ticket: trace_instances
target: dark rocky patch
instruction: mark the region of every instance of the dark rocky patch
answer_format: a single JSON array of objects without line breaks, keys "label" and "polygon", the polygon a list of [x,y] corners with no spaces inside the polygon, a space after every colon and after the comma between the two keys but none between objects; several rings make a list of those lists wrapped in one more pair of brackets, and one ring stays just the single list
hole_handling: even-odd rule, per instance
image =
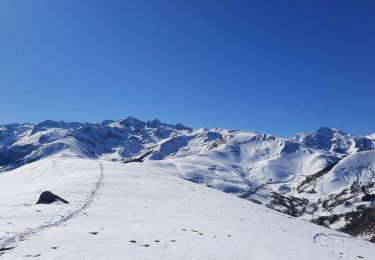
[{"label": "dark rocky patch", "polygon": [[50,204],[56,202],[58,202],[69,203],[69,202],[62,198],[56,195],[49,191],[45,191],[43,192],[42,192],[36,204]]},{"label": "dark rocky patch", "polygon": [[[336,215],[336,214],[329,216],[323,216],[319,217],[313,221],[313,223],[324,226],[328,227],[335,222],[341,218],[345,218],[345,220],[348,224],[341,228],[340,231],[347,233],[353,236],[358,236],[364,234],[375,234],[375,213],[375,209],[367,208],[361,208],[357,210],[359,211],[350,212],[343,214]],[[375,235],[368,241],[375,242]]]},{"label": "dark rocky patch", "polygon": [[148,151],[141,155],[137,157],[131,158],[123,161],[123,163],[127,163],[136,162],[142,163],[145,159],[145,158],[151,154],[152,154],[153,151],[151,150],[149,151]]},{"label": "dark rocky patch", "polygon": [[350,191],[347,189],[343,189],[339,194],[335,194],[329,195],[327,199],[322,202],[322,206],[325,210],[329,211],[342,204],[355,197],[356,195],[355,196],[356,193],[351,190]]},{"label": "dark rocky patch", "polygon": [[368,201],[372,202],[375,201],[375,194],[365,194],[365,196],[363,196],[361,200],[364,201]]},{"label": "dark rocky patch", "polygon": [[[294,217],[298,217],[302,215],[305,212],[308,205],[309,201],[306,199],[297,198],[292,196],[285,196],[274,192],[271,194],[272,200],[272,201],[266,206],[277,211],[290,215]],[[284,209],[280,209],[281,206]]]},{"label": "dark rocky patch", "polygon": [[14,249],[16,247],[2,247],[4,248],[0,248],[0,252],[7,251]]},{"label": "dark rocky patch", "polygon": [[320,225],[326,227],[328,227],[332,224],[338,220],[339,220],[340,216],[341,215],[333,215],[329,216],[322,216],[317,218],[311,221],[315,224]]},{"label": "dark rocky patch", "polygon": [[[375,209],[367,208],[362,211],[350,212],[346,214],[345,215],[345,220],[349,223],[340,230],[351,235],[356,236],[367,233],[370,234],[375,234]],[[375,235],[373,235],[371,239],[368,241],[372,242],[375,242]]]}]

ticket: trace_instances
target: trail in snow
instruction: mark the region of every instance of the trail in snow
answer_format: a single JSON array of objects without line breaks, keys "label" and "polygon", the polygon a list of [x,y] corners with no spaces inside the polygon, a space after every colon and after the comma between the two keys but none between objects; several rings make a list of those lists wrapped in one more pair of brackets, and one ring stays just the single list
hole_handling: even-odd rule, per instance
[{"label": "trail in snow", "polygon": [[[344,243],[346,241],[335,239],[335,237],[349,239],[359,240],[360,239],[354,237],[343,235],[333,234],[329,233],[325,233],[321,232],[323,233],[317,233],[313,238],[314,243],[316,243],[323,247],[325,247],[329,249],[333,254],[345,259],[350,259],[350,260],[363,258],[362,256],[358,255],[354,255],[347,252],[342,252],[343,250],[339,247],[344,245],[348,245]],[[336,246],[338,244],[341,246]]]},{"label": "trail in snow", "polygon": [[[104,168],[101,162],[95,161],[98,165],[100,170],[97,182],[84,203],[79,207],[66,215],[60,217],[59,219],[46,224],[42,224],[34,228],[28,228],[25,230],[16,234],[9,236],[5,236],[0,239],[0,244],[1,242],[0,249],[4,250],[13,248],[17,242],[22,241],[26,239],[31,236],[35,235],[40,232],[44,231],[47,229],[59,226],[68,221],[74,217],[78,215],[91,206],[99,190],[103,184],[104,174]],[[64,174],[58,167],[54,159],[53,164],[54,166],[59,173]],[[0,251],[0,257],[2,254]]]}]

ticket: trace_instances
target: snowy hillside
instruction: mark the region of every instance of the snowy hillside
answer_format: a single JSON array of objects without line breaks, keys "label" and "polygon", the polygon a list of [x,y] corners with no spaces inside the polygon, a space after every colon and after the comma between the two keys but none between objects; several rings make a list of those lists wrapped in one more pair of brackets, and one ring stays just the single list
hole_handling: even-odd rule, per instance
[{"label": "snowy hillside", "polygon": [[[126,164],[101,160],[84,159],[58,156],[37,161],[0,175],[1,234],[1,259],[26,259],[30,257],[40,259],[276,259],[280,260],[301,259],[373,259],[375,252],[375,246],[368,242],[273,211],[264,207],[219,191],[175,177],[173,169],[167,169],[162,161]],[[40,193],[46,190],[52,191],[71,203],[35,204]]]},{"label": "snowy hillside", "polygon": [[33,162],[49,158],[67,158],[71,157],[116,162],[120,165],[141,165],[145,164],[177,177],[226,192],[281,212],[375,242],[375,140],[374,135],[362,136],[355,136],[334,128],[323,127],[312,133],[301,133],[289,139],[246,131],[219,129],[191,129],[180,124],[174,125],[162,123],[158,120],[144,122],[130,117],[122,120],[109,120],[98,123],[67,123],[48,120],[39,124],[15,124],[0,126],[0,170],[4,176],[29,166]]}]

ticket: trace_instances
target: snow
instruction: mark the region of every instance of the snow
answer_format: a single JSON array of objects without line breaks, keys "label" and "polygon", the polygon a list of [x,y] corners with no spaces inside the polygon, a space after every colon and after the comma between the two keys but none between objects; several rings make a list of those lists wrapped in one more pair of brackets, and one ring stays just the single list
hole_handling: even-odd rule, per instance
[{"label": "snow", "polygon": [[[73,157],[120,162],[142,162],[155,171],[187,180],[257,202],[277,210],[306,219],[335,214],[342,214],[370,207],[370,203],[359,203],[364,194],[375,194],[374,176],[375,168],[374,138],[370,136],[354,136],[333,128],[321,128],[312,133],[302,133],[288,139],[265,134],[260,134],[249,131],[228,130],[219,128],[207,129],[191,129],[180,124],[174,125],[163,123],[158,120],[144,122],[132,117],[119,120],[107,120],[100,123],[67,123],[48,120],[39,124],[15,124],[0,126],[0,173],[43,159],[56,160]],[[4,206],[3,211],[7,212],[10,207]],[[287,204],[283,203],[282,199],[287,200]],[[333,169],[328,167],[337,164]]]},{"label": "snow", "polygon": [[357,151],[356,146],[355,148],[356,142],[356,138],[350,134],[345,133],[336,128],[321,127],[316,131],[312,133],[300,133],[290,139],[292,140],[305,145],[313,148],[345,154],[346,153],[352,153]]},{"label": "snow", "polygon": [[29,135],[25,135],[12,145],[18,146],[32,144],[36,144],[40,142],[43,142],[42,139],[50,141],[54,141],[64,137],[68,135],[69,131],[64,129],[55,128],[51,128],[32,134],[31,131],[27,133]]},{"label": "snow", "polygon": [[331,174],[322,180],[318,185],[323,194],[327,194],[340,191],[345,188],[349,189],[352,184],[355,183],[361,184],[366,183],[372,180],[375,176],[375,150],[371,150],[369,151],[359,152],[355,154],[349,156],[345,158],[332,169]]},{"label": "snow", "polygon": [[[3,253],[1,259],[22,259],[26,256],[42,259],[263,259],[315,259],[371,259],[375,256],[375,245],[350,236],[275,212],[250,202],[222,192],[178,178],[173,166],[157,162],[131,163],[125,164],[105,161],[64,157],[44,159],[0,175],[0,202],[1,218],[0,225],[2,236],[0,241],[5,247],[16,247]],[[43,190],[48,190],[71,202],[69,204],[34,205],[38,197]]]},{"label": "snow", "polygon": [[344,227],[347,223],[348,224],[345,219],[346,218],[342,217],[340,218],[335,222],[332,224],[330,224],[330,228],[337,229]]},{"label": "snow", "polygon": [[[221,133],[222,138],[214,139],[213,143],[205,143],[206,150],[198,147],[204,147],[202,135],[199,135],[190,141],[185,149],[180,149],[172,154],[162,149],[157,149],[157,152],[165,155],[159,159],[167,157],[167,159],[160,162],[173,167],[180,177],[189,180],[200,183],[204,183],[223,191],[232,193],[243,194],[255,190],[259,187],[264,187],[265,190],[275,189],[290,190],[298,178],[310,175],[320,170],[325,167],[330,157],[316,151],[312,151],[304,147],[281,138],[278,138],[267,135],[261,135],[250,132],[237,131],[230,133],[223,131]],[[215,141],[218,145],[212,145]],[[156,159],[153,156],[148,159]],[[179,144],[175,142],[175,147]],[[284,184],[281,188],[280,184]],[[289,183],[288,187],[285,186]]]},{"label": "snow", "polygon": [[25,136],[29,136],[33,127],[32,125],[28,124],[7,124],[9,125],[0,126],[0,149],[6,147],[8,147],[18,140],[25,137]]}]

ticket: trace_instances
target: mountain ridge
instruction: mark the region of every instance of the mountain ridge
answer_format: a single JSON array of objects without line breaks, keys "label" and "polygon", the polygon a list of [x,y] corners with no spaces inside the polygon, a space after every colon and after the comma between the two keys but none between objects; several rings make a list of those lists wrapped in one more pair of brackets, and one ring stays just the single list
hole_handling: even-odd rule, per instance
[{"label": "mountain ridge", "polygon": [[156,119],[151,121],[142,121],[133,117],[129,117],[119,120],[106,120],[99,123],[84,123],[47,120],[38,124],[11,124],[0,126],[0,171],[8,171],[44,158],[57,157],[76,157],[107,160],[123,163],[149,162],[158,167],[172,169],[176,176],[220,190],[257,203],[281,212],[362,237],[375,242],[375,224],[361,230],[353,230],[354,223],[360,219],[371,220],[375,214],[375,139],[373,135],[359,136],[348,134],[336,128],[323,127],[311,133],[300,133],[290,138],[286,138],[246,131],[215,128],[192,129],[181,124],[165,124]]}]

